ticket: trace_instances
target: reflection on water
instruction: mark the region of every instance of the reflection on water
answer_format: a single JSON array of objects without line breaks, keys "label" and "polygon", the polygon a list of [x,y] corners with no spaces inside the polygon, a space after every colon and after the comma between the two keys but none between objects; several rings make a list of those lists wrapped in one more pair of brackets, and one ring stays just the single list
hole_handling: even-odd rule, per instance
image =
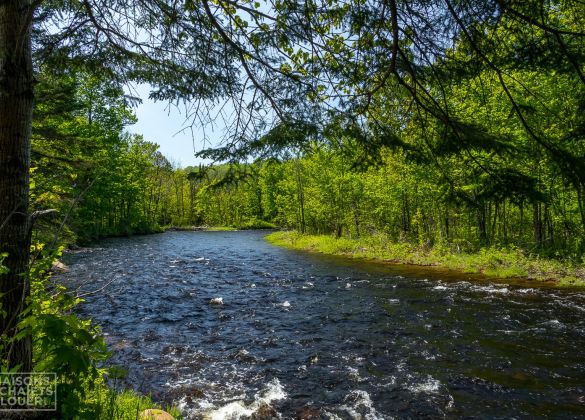
[{"label": "reflection on water", "polygon": [[114,352],[113,362],[129,368],[127,384],[162,401],[178,403],[188,418],[275,418],[381,419],[395,417],[441,417],[480,416],[505,418],[542,416],[577,417],[585,415],[585,293],[577,291],[535,288],[528,285],[470,281],[463,275],[441,273],[432,277],[424,271],[371,264],[288,251],[264,243],[262,232],[170,232],[158,235],[106,240],[96,248],[70,255],[71,270],[60,278],[72,288],[88,291],[106,286],[103,292],[88,296],[79,313],[100,323]]}]

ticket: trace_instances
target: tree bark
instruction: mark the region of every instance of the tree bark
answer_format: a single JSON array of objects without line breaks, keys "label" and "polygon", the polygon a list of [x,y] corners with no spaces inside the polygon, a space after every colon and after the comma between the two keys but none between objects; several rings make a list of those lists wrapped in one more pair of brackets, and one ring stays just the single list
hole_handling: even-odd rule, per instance
[{"label": "tree bark", "polygon": [[295,172],[297,184],[297,196],[299,207],[299,213],[300,221],[299,219],[300,229],[301,233],[304,234],[306,229],[305,220],[305,210],[304,189],[302,173],[302,168],[298,156],[295,160]]},{"label": "tree bark", "polygon": [[533,203],[533,228],[534,240],[538,248],[542,247],[544,240],[543,227],[542,216],[541,203]]},{"label": "tree bark", "polygon": [[482,245],[486,245],[488,242],[488,238],[486,226],[487,225],[486,220],[486,207],[485,203],[481,203],[477,209],[477,218],[479,234],[479,240]]},{"label": "tree bark", "polygon": [[0,275],[1,310],[6,314],[0,317],[0,335],[3,343],[11,343],[1,356],[12,367],[18,366],[20,371],[32,371],[32,356],[31,337],[26,337],[16,341],[11,341],[17,331],[16,327],[29,296],[28,266],[30,253],[31,231],[31,222],[28,208],[31,128],[33,104],[33,77],[31,53],[31,38],[32,2],[20,0],[2,0],[0,4],[0,253],[8,253],[3,263],[10,271],[6,274]]}]

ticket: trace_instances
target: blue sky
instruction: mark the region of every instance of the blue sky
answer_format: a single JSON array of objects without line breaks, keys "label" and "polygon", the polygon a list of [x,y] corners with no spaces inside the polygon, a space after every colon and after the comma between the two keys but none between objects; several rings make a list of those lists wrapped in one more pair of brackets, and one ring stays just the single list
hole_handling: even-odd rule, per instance
[{"label": "blue sky", "polygon": [[[192,133],[190,128],[183,130],[190,123],[185,120],[185,113],[183,109],[170,105],[166,102],[155,102],[148,99],[149,87],[142,85],[136,87],[136,94],[144,101],[134,109],[138,120],[137,124],[127,127],[128,132],[144,135],[145,140],[159,144],[161,152],[173,163],[182,167],[198,164],[204,160],[194,158],[194,152],[203,149],[204,130],[194,128]],[[223,127],[215,127],[214,132],[210,128],[206,129],[208,141],[206,147],[209,147],[209,140],[217,145],[221,137]]]}]

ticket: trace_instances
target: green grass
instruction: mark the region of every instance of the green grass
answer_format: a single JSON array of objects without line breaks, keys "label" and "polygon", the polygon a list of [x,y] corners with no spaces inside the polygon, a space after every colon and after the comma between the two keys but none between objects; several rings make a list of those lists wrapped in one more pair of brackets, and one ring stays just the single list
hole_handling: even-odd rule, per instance
[{"label": "green grass", "polygon": [[454,247],[438,246],[429,249],[408,243],[396,243],[381,235],[353,239],[345,238],[336,238],[326,235],[303,235],[296,232],[276,232],[266,236],[267,241],[275,245],[293,249],[322,253],[332,255],[339,255],[357,259],[365,259],[383,262],[439,267],[469,273],[476,273],[495,278],[524,278],[542,281],[554,281],[557,286],[585,286],[585,267],[550,259],[544,259],[527,255],[520,249],[488,247],[473,253],[459,252]]},{"label": "green grass", "polygon": [[138,393],[132,390],[117,390],[101,383],[86,391],[86,395],[81,406],[74,409],[72,414],[64,413],[74,419],[119,420],[136,420],[140,419],[140,414],[147,409],[158,409],[165,410],[176,419],[182,418],[179,410],[175,407],[163,407],[158,404],[154,403],[150,397]]},{"label": "green grass", "polygon": [[239,230],[240,229],[244,230],[259,229],[276,229],[277,227],[275,224],[258,219],[251,219],[244,222],[237,226]]},{"label": "green grass", "polygon": [[239,230],[235,227],[231,226],[192,226],[188,225],[186,226],[171,226],[165,229],[167,230],[176,231],[234,231]]}]

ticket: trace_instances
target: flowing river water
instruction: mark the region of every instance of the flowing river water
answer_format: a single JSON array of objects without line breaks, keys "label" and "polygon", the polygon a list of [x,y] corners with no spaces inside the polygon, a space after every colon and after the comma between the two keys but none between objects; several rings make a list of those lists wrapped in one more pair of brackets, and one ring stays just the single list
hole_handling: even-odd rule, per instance
[{"label": "flowing river water", "polygon": [[354,261],[281,249],[264,242],[264,232],[177,232],[102,241],[99,246],[68,255],[70,271],[58,278],[72,289],[94,291],[78,309],[79,314],[101,325],[113,354],[112,362],[129,370],[124,383],[161,401],[177,403],[186,418],[373,419],[427,417],[531,418],[535,417],[576,418],[585,416],[585,292],[468,279],[464,274],[443,273]]}]

